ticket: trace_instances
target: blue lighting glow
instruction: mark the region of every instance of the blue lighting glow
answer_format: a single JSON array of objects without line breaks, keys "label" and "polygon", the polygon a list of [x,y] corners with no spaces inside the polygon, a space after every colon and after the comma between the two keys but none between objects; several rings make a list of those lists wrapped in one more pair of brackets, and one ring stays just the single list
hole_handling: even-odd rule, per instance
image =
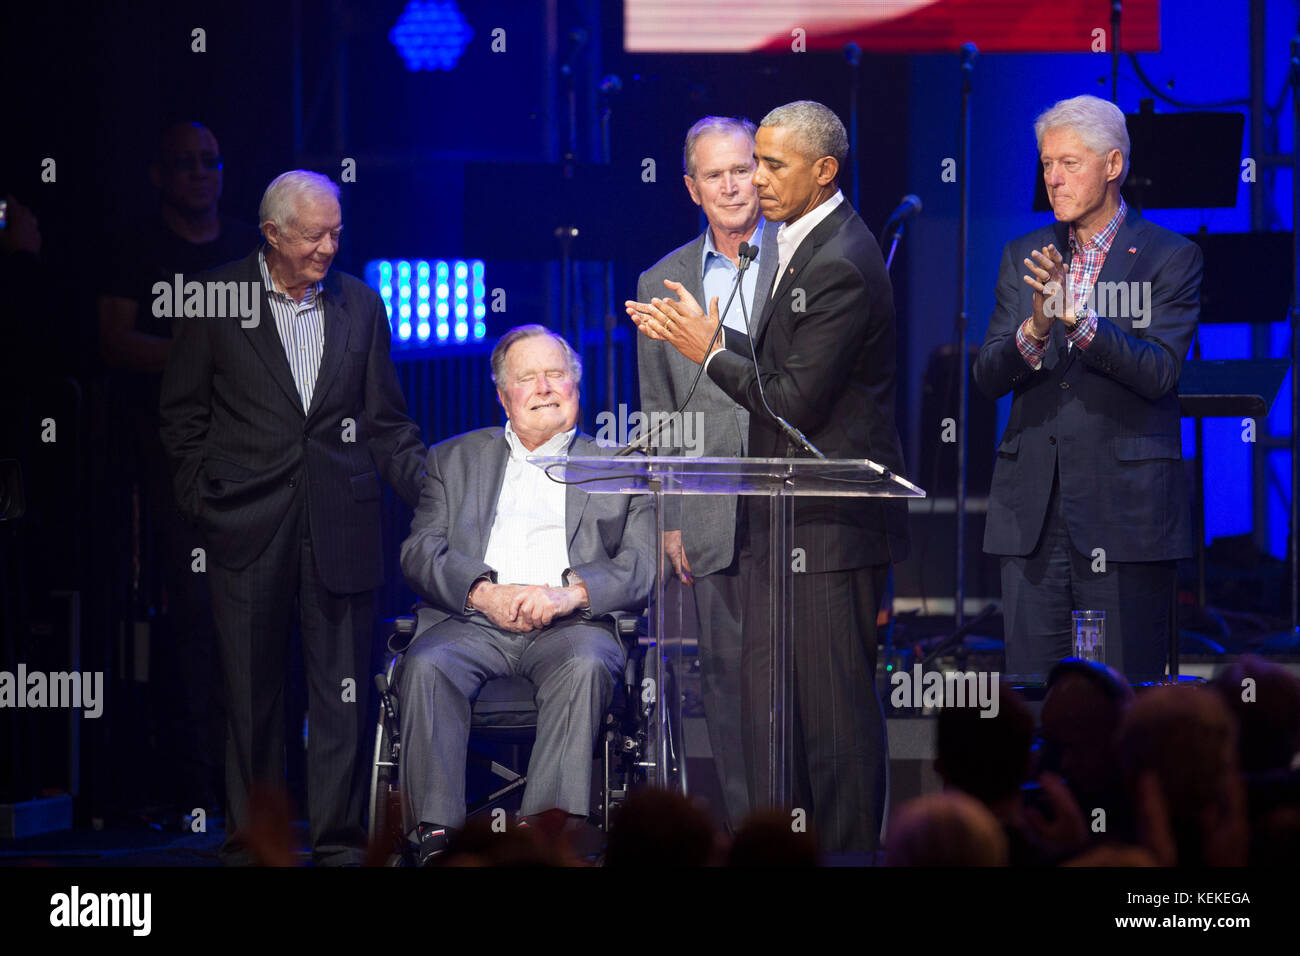
[{"label": "blue lighting glow", "polygon": [[410,0],[388,35],[410,71],[453,69],[475,33],[452,0]]},{"label": "blue lighting glow", "polygon": [[391,329],[396,315],[393,344],[396,349],[453,345],[483,341],[487,337],[485,266],[481,260],[380,259],[368,262],[365,269],[366,283],[377,291],[384,305]]}]

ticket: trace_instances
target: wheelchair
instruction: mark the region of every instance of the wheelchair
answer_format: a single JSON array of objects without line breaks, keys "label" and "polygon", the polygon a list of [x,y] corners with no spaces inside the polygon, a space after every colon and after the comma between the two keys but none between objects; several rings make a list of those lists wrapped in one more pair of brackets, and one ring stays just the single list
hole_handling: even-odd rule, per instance
[{"label": "wheelchair", "polygon": [[[600,759],[599,792],[588,821],[607,834],[619,808],[625,803],[631,789],[647,781],[648,738],[655,704],[651,695],[642,693],[647,657],[645,619],[618,613],[609,615],[628,654],[622,681],[616,681],[612,701],[594,749],[593,760]],[[467,765],[485,770],[500,786],[468,804],[466,821],[493,810],[528,782],[520,757],[521,751],[535,740],[537,721],[534,684],[517,675],[486,681],[472,705]],[[402,825],[399,773],[402,745],[400,733],[400,702],[396,693],[397,673],[404,655],[416,636],[417,618],[410,614],[393,619],[386,643],[390,655],[383,672],[374,677],[380,700],[371,773],[369,805],[369,841],[384,852],[387,866],[414,865],[418,852]],[[668,750],[674,779],[684,767],[681,730],[670,720]],[[513,747],[513,766],[508,766],[481,751],[486,747],[504,744]],[[665,694],[679,694],[671,674]]]}]

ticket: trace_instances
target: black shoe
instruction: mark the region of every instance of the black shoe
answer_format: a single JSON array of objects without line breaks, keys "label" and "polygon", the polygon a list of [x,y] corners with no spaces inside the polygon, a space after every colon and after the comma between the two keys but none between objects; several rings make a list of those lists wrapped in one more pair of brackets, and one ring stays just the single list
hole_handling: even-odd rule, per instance
[{"label": "black shoe", "polygon": [[419,851],[418,866],[422,867],[435,865],[438,858],[445,854],[451,832],[450,828],[444,827],[436,824],[420,823],[417,829],[417,840]]}]

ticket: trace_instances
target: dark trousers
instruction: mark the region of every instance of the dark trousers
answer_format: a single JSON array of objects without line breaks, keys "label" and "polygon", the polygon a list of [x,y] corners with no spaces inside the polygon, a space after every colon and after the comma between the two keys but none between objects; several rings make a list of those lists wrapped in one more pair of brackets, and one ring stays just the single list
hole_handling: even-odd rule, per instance
[{"label": "dark trousers", "polygon": [[[806,810],[826,851],[869,852],[877,848],[885,801],[887,747],[884,718],[875,682],[877,643],[876,616],[888,576],[888,565],[819,573],[793,574],[792,684],[793,734],[788,753],[794,807]],[[764,534],[745,535],[740,564],[746,584],[745,637],[742,659],[744,730],[743,739],[751,801],[758,807],[766,803],[770,654],[767,631],[773,603],[768,581],[769,558]]]},{"label": "dark trousers", "polygon": [[1176,561],[1128,563],[1106,561],[1104,570],[1093,571],[1094,559],[1074,548],[1061,509],[1060,483],[1054,483],[1043,530],[1035,550],[1026,556],[1001,557],[1001,580],[1006,639],[1006,671],[1015,677],[1045,679],[1054,663],[1073,654],[1073,610],[1100,610],[1106,613],[1104,643],[1106,663],[1134,682],[1160,680],[1165,671],[1172,604],[1177,583]]},{"label": "dark trousers", "polygon": [[225,681],[228,730],[226,765],[227,839],[220,852],[224,863],[253,862],[239,831],[249,823],[249,793],[254,784],[283,789],[285,769],[284,692],[294,615],[299,619],[308,691],[308,810],[313,861],[322,865],[360,863],[364,854],[363,801],[366,776],[358,758],[365,725],[373,603],[373,593],[339,594],[324,588],[315,567],[304,498],[301,492],[265,551],[246,568],[236,571],[208,563]]},{"label": "dark trousers", "polygon": [[711,749],[724,800],[729,828],[736,829],[748,814],[750,806],[743,749],[735,745],[741,737],[742,717],[741,696],[742,621],[745,596],[737,563],[730,568],[707,575],[695,577],[691,588],[695,601],[703,703]]}]

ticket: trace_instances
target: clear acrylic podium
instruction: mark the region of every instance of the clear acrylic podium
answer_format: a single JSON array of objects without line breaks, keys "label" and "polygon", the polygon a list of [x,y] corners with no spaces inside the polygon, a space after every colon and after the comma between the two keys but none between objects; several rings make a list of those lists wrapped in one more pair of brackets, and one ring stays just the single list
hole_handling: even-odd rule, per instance
[{"label": "clear acrylic podium", "polygon": [[[803,496],[832,497],[925,497],[925,491],[870,460],[649,457],[640,455],[625,457],[529,457],[554,480],[579,484],[588,493],[653,495],[656,508],[656,541],[662,541],[664,495],[768,496],[769,582],[773,612],[766,628],[770,649],[767,756],[767,805],[788,806],[790,798],[788,754],[792,731],[790,693],[792,668],[791,641],[794,630],[790,599],[794,569],[789,547],[792,531],[791,498]],[[673,572],[660,546],[650,619],[647,673],[642,688],[642,702],[651,706],[646,762],[647,778],[656,786],[689,792],[681,730],[683,697],[681,687],[683,637],[680,602],[675,602],[676,614],[665,611],[664,589]],[[745,624],[745,640],[759,633],[750,621]]]}]

